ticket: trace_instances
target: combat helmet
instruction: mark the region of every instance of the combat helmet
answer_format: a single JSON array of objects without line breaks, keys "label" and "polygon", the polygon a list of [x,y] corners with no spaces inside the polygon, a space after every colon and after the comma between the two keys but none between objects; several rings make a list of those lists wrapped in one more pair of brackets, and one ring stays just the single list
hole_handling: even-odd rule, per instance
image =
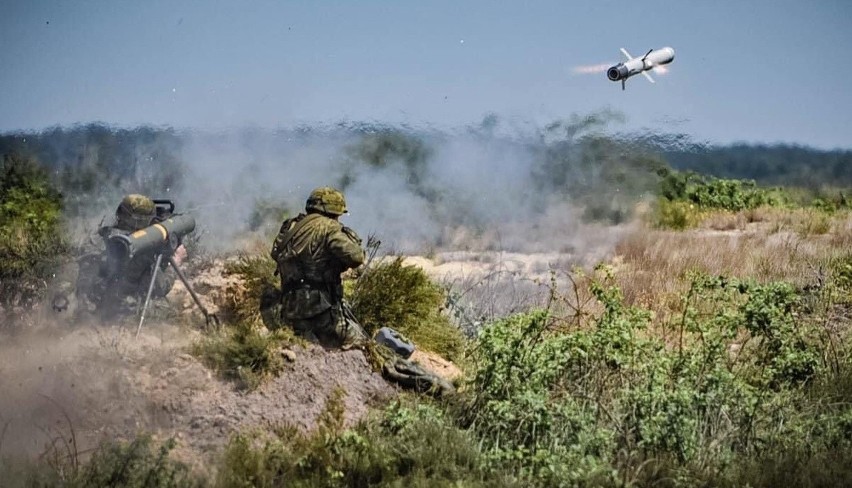
[{"label": "combat helmet", "polygon": [[126,230],[137,230],[148,226],[156,215],[156,209],[154,201],[147,196],[136,194],[131,194],[124,197],[116,210],[116,227]]},{"label": "combat helmet", "polygon": [[330,187],[320,187],[313,190],[307,200],[305,210],[309,212],[313,211],[335,216],[339,216],[348,213],[344,196],[340,191]]}]

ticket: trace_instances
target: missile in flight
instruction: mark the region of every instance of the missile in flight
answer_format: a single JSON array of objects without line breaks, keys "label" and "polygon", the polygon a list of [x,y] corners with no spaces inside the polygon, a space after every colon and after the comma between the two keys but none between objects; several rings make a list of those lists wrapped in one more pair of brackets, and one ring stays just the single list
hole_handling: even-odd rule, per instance
[{"label": "missile in flight", "polygon": [[674,58],[674,49],[670,47],[665,47],[660,49],[651,49],[645,55],[640,58],[634,58],[623,48],[619,49],[627,57],[627,61],[611,67],[607,70],[607,76],[610,81],[621,81],[623,91],[625,88],[625,82],[630,77],[640,73],[646,77],[653,84],[654,80],[647,72],[655,67],[668,64],[672,62]]}]

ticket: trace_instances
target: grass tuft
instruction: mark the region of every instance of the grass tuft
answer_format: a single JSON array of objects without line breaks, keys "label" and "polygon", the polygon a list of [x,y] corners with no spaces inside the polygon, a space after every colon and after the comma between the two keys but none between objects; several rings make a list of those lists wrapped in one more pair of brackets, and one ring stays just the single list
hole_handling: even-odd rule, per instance
[{"label": "grass tuft", "polygon": [[239,322],[225,326],[222,330],[204,337],[193,345],[191,349],[192,354],[201,359],[207,366],[216,371],[224,378],[237,381],[240,387],[249,390],[257,388],[266,378],[276,375],[283,369],[284,361],[281,353],[283,349],[297,342],[290,329],[280,329],[272,332],[247,322]]}]

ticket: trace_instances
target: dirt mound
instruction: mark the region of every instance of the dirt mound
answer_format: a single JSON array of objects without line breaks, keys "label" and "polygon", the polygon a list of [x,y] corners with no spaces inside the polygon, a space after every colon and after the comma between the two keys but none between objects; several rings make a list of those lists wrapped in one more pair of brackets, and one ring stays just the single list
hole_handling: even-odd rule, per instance
[{"label": "dirt mound", "polygon": [[[219,314],[226,299],[226,294],[229,287],[238,286],[240,281],[238,277],[224,273],[226,260],[216,259],[202,268],[189,267],[187,271],[189,275],[189,281],[200,300],[207,310],[212,314]],[[180,280],[176,280],[174,285],[167,296],[168,302],[177,310],[190,316],[201,316],[189,292]]]},{"label": "dirt mound", "polygon": [[0,421],[0,455],[39,455],[54,445],[64,450],[67,443],[83,455],[105,439],[129,438],[140,432],[149,432],[160,438],[174,437],[178,439],[177,455],[191,464],[202,467],[235,430],[283,423],[310,430],[330,393],[339,387],[345,391],[346,423],[352,424],[367,412],[369,407],[394,395],[396,390],[373,371],[360,351],[326,351],[319,347],[296,348],[289,354],[287,370],[255,391],[248,393],[238,391],[232,383],[221,381],[184,350],[198,333],[172,326],[148,324],[137,341],[130,330],[118,327],[108,328],[47,329],[0,339]]},{"label": "dirt mound", "polygon": [[168,435],[175,435],[195,450],[208,451],[217,447],[235,430],[286,423],[307,430],[312,429],[328,398],[337,387],[345,391],[345,424],[352,425],[366,413],[370,407],[390,398],[397,391],[372,370],[361,351],[327,351],[320,347],[311,345],[306,348],[293,348],[286,370],[254,391],[246,393],[235,390],[232,384],[209,380],[209,373],[190,356],[179,355],[172,366],[161,373],[154,382],[149,397],[155,408],[167,413],[171,424],[163,432]]},{"label": "dirt mound", "polygon": [[[139,337],[135,338],[136,320],[127,320],[124,326],[105,326],[101,324],[69,325],[65,317],[55,315],[32,326],[8,328],[0,338],[0,456],[40,456],[47,452],[76,453],[84,457],[105,440],[129,439],[144,431],[158,439],[177,438],[176,457],[204,473],[233,432],[287,424],[306,430],[312,429],[328,398],[338,387],[344,391],[345,425],[351,425],[364,416],[370,408],[393,397],[399,390],[374,372],[361,351],[327,350],[315,344],[283,351],[285,370],[250,393],[238,390],[235,384],[219,378],[187,352],[191,344],[202,336],[200,316],[185,287],[178,281],[162,305],[179,313],[181,320],[159,318],[152,312]],[[202,302],[213,313],[217,313],[228,298],[227,288],[242,286],[238,278],[223,274],[225,261],[217,260],[200,269],[187,269],[192,284]],[[412,359],[450,380],[460,375],[458,367],[434,354],[418,351]],[[185,325],[164,325],[163,321]]]}]

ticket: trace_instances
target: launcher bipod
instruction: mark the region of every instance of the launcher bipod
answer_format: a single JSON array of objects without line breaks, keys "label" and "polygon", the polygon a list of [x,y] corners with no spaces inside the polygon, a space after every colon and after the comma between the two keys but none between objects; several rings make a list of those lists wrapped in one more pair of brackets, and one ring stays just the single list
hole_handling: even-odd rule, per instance
[{"label": "launcher bipod", "polygon": [[[167,258],[169,264],[174,270],[177,275],[204,316],[206,323],[205,328],[209,329],[212,322],[217,329],[221,324],[216,314],[211,314],[202,303],[176,262],[170,254]],[[143,307],[141,311],[140,318],[135,337],[138,337],[142,327],[154,287],[155,281],[160,270],[160,266],[163,258],[163,254],[158,254],[155,263]]]}]

